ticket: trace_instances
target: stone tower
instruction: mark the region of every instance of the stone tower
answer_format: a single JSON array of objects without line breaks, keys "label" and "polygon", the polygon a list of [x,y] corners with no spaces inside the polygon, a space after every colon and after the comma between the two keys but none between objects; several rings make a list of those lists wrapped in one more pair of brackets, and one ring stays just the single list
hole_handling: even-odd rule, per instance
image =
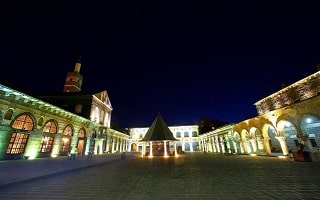
[{"label": "stone tower", "polygon": [[64,85],[64,88],[63,92],[80,92],[81,90],[82,85],[83,77],[80,73],[81,63],[81,55],[80,58],[76,61],[75,65],[74,70],[73,72],[68,72],[66,79],[66,81]]}]

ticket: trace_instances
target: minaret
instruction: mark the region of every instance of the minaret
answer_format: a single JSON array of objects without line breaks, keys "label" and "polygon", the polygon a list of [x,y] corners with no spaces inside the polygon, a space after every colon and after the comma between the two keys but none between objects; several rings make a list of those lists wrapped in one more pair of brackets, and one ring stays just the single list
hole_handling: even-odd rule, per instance
[{"label": "minaret", "polygon": [[80,92],[81,90],[82,83],[83,79],[83,77],[80,73],[81,63],[81,55],[79,59],[80,60],[77,60],[75,64],[74,71],[72,72],[68,72],[66,79],[66,81],[64,85],[64,89],[63,92]]}]

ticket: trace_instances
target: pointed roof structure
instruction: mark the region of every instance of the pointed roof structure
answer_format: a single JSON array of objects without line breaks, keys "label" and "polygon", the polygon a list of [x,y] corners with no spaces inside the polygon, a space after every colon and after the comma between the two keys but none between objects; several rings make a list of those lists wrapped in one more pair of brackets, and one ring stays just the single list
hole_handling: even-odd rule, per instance
[{"label": "pointed roof structure", "polygon": [[155,119],[148,130],[144,137],[141,141],[145,141],[143,142],[150,141],[169,140],[177,141],[175,140],[177,140],[173,135],[173,134],[168,127],[162,116],[158,113]]}]

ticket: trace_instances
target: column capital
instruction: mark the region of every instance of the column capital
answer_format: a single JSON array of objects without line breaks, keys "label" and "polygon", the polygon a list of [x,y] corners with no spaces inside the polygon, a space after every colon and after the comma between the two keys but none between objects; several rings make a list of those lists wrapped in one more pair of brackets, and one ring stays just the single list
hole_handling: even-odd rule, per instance
[{"label": "column capital", "polygon": [[285,141],[285,137],[283,136],[276,136],[275,138],[280,141]]}]

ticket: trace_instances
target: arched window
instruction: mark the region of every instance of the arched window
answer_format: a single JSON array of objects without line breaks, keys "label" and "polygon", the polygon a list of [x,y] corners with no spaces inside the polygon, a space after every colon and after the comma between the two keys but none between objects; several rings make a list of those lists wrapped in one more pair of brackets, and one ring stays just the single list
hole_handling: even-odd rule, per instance
[{"label": "arched window", "polygon": [[82,112],[82,105],[81,104],[77,104],[75,107],[75,113],[79,113],[78,114]]},{"label": "arched window", "polygon": [[4,119],[9,120],[11,120],[13,113],[13,109],[11,108],[9,109],[8,109],[4,117]]},{"label": "arched window", "polygon": [[56,134],[57,132],[57,124],[52,120],[50,120],[44,125],[43,130],[44,133],[48,133],[44,135],[41,142],[40,152],[45,153],[51,152],[53,144],[54,138],[53,134]]},{"label": "arched window", "polygon": [[78,140],[77,147],[78,153],[79,155],[83,155],[84,152],[83,151],[85,147],[85,143],[86,133],[84,129],[82,127],[79,131],[78,136]]},{"label": "arched window", "polygon": [[50,121],[46,123],[43,129],[43,132],[50,133],[54,134],[57,133],[57,126],[55,122],[54,121]]},{"label": "arched window", "polygon": [[70,150],[72,135],[73,137],[73,127],[71,125],[67,125],[69,126],[66,126],[63,132],[62,143],[61,148],[61,152],[68,152]]},{"label": "arched window", "polygon": [[185,132],[184,133],[184,137],[189,137],[189,132],[187,131]]},{"label": "arched window", "polygon": [[73,136],[73,130],[72,126],[68,125],[64,130],[63,135],[72,136]]},{"label": "arched window", "polygon": [[41,126],[43,125],[44,117],[40,117],[38,121],[38,125]]},{"label": "arched window", "polygon": [[78,137],[81,138],[85,138],[86,137],[85,130],[84,129],[80,129],[79,134],[78,132]]},{"label": "arched window", "polygon": [[29,131],[33,130],[34,124],[34,122],[32,118],[28,115],[26,114],[25,114],[18,116],[17,119],[15,119],[12,125],[12,128],[16,129]]},{"label": "arched window", "polygon": [[17,129],[12,133],[6,152],[6,154],[19,154],[24,152],[27,142],[29,135],[29,133],[25,131],[29,131],[33,130],[34,124],[33,118],[26,114],[22,114],[15,119],[12,125],[12,129]]},{"label": "arched window", "polygon": [[197,137],[197,131],[192,131],[192,137]]},{"label": "arched window", "polygon": [[181,136],[181,132],[177,132],[176,135],[177,138],[180,138]]}]

